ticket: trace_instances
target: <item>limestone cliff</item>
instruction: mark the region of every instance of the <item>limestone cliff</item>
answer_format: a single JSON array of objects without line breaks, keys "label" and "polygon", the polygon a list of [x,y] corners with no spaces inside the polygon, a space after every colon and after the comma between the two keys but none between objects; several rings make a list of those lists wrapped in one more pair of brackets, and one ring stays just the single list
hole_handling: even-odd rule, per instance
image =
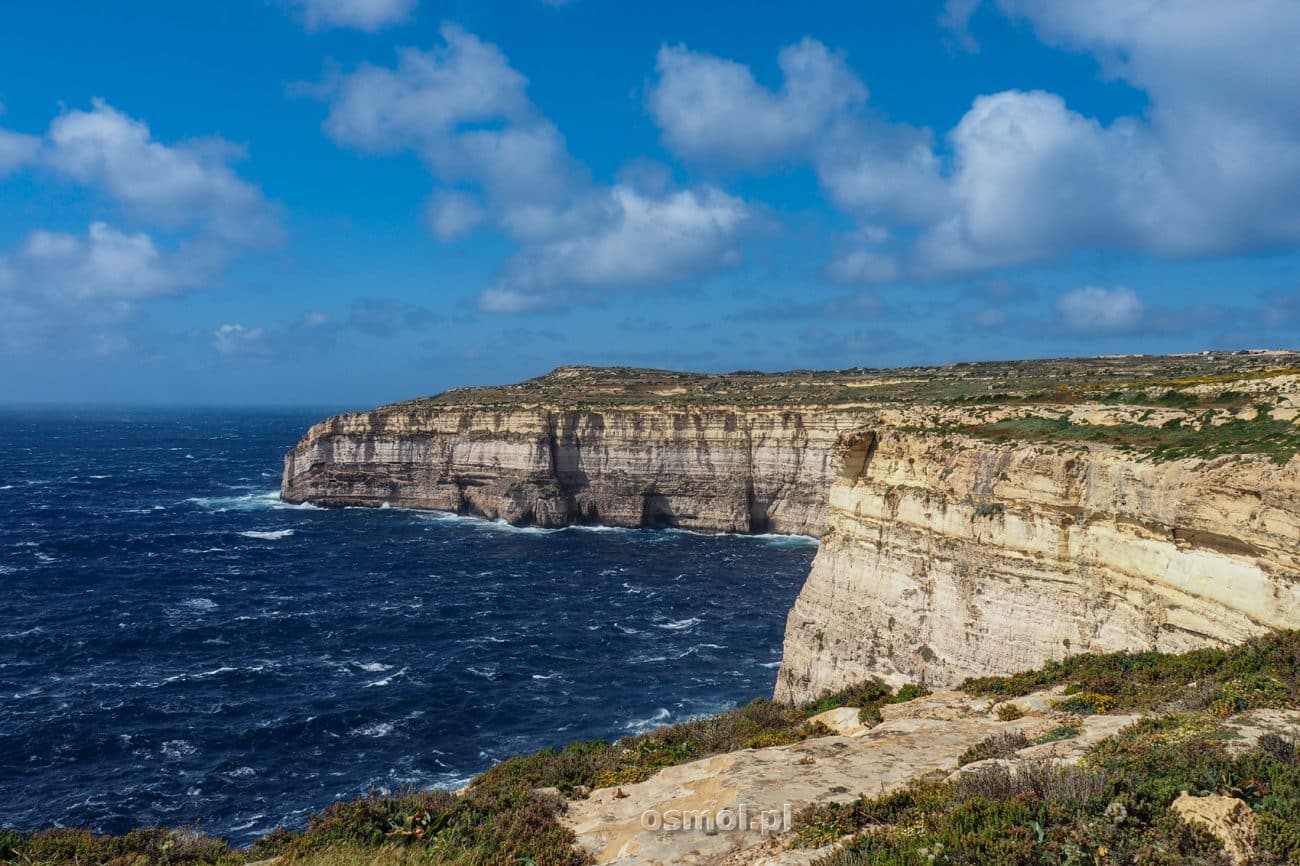
[{"label": "limestone cliff", "polygon": [[818,535],[824,526],[826,494],[831,478],[831,451],[838,434],[861,423],[861,416],[852,412],[749,410],[725,408],[666,410],[653,407],[597,410],[527,409],[499,410],[471,407],[439,407],[388,410],[337,416],[314,426],[285,459],[282,498],[328,505],[397,506],[447,510],[543,526],[594,523],[625,527],[666,526],[733,532],[771,532]]},{"label": "limestone cliff", "polygon": [[972,676],[1025,670],[1071,653],[1147,648],[1176,652],[1200,645],[1236,642],[1265,630],[1300,626],[1300,457],[1279,464],[1262,455],[1152,462],[1101,444],[1002,444],[950,433],[904,432],[880,426],[846,437],[837,451],[826,533],[807,582],[789,616],[776,697],[794,702],[877,675],[892,681],[923,680],[942,686]]},{"label": "limestone cliff", "polygon": [[994,363],[900,370],[708,375],[629,369],[566,368],[517,385],[462,390],[327,420],[313,427],[287,456],[281,495],[290,502],[441,509],[548,527],[579,523],[816,535],[824,539],[809,578],[790,614],[776,697],[795,702],[872,677],[946,685],[970,676],[1025,670],[1076,652],[1147,648],[1176,651],[1300,625],[1300,358],[1287,352]]}]

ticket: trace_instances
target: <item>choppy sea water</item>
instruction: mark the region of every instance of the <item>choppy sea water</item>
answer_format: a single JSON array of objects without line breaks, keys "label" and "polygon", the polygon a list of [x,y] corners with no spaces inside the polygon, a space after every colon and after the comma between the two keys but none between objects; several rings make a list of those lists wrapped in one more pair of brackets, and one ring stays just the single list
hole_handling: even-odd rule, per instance
[{"label": "choppy sea water", "polygon": [[816,545],[807,539],[578,528],[539,531],[430,512],[289,506],[276,493],[283,454],[322,412],[96,411],[0,411],[0,826],[30,829],[61,824],[117,833],[136,826],[192,826],[245,843],[277,826],[296,826],[334,799],[411,786],[454,787],[508,755],[584,738],[612,738],[722,709],[772,691],[786,613],[807,573]]}]

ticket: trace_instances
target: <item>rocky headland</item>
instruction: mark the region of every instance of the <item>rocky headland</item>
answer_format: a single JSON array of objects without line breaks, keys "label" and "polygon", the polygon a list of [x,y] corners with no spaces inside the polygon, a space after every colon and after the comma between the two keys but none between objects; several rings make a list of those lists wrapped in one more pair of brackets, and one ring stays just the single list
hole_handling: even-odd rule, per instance
[{"label": "rocky headland", "polygon": [[425,791],[341,801],[313,817],[306,830],[273,833],[246,851],[189,831],[142,830],[112,838],[64,828],[26,835],[0,830],[0,863],[229,866],[331,866],[667,864],[860,866],[864,864],[1300,864],[1300,356],[1283,352],[955,365],[951,367],[711,376],[626,369],[565,368],[518,385],[463,390],[319,422],[286,457],[283,498],[322,505],[433,508],[546,527],[580,523],[817,535],[822,544],[789,618],[775,699],[610,742],[592,741],[507,759],[456,792]]},{"label": "rocky headland", "polygon": [[719,531],[808,534],[822,539],[812,572],[789,617],[776,698],[795,704],[868,678],[949,686],[971,676],[1014,672],[1076,653],[1148,648],[1171,652],[1229,643],[1300,622],[1300,425],[1300,355],[1263,352],[961,364],[935,368],[709,375],[633,369],[567,367],[517,385],[466,389],[328,419],[312,427],[285,459],[282,497],[326,505],[427,507],[546,527],[581,523]]}]

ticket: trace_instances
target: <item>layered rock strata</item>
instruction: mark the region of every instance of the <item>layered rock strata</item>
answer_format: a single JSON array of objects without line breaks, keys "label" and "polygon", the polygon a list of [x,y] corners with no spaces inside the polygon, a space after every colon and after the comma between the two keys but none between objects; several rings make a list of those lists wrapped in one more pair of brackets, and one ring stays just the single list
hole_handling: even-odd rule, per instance
[{"label": "layered rock strata", "polygon": [[840,433],[862,424],[862,413],[731,409],[667,410],[662,408],[597,410],[446,408],[378,411],[340,415],[315,425],[286,457],[281,494],[286,501],[336,506],[397,506],[444,510],[549,527],[586,523],[628,527],[678,527],[701,530],[819,535],[824,527],[833,446]]},{"label": "layered rock strata", "polygon": [[836,452],[827,526],[809,578],[789,615],[776,698],[796,702],[876,676],[892,682],[921,681],[947,686],[969,677],[1031,669],[1073,653],[1147,648],[1171,652],[1237,642],[1270,629],[1300,626],[1300,457],[1281,465],[1259,456],[1152,463],[1100,445],[1001,445],[957,435],[900,432],[877,428],[846,436]]}]

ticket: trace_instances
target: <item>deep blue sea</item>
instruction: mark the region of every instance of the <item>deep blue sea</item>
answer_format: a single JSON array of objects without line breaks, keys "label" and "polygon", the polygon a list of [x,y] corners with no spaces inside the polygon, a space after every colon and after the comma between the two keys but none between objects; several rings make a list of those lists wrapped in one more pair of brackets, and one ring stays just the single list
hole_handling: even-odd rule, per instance
[{"label": "deep blue sea", "polygon": [[0,412],[0,826],[28,829],[62,824],[116,833],[137,826],[194,826],[244,844],[277,826],[300,826],[311,811],[373,789],[458,786],[502,757],[583,738],[614,738],[771,694],[786,614],[807,573],[816,544],[805,539],[597,529],[536,530],[429,512],[288,506],[277,498],[282,455],[323,412],[105,410]]}]

